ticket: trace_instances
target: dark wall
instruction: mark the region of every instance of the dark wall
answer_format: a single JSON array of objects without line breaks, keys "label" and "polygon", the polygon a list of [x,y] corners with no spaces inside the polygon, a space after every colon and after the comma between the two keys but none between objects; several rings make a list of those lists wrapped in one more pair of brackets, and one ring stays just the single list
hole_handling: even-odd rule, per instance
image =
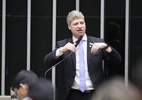
[{"label": "dark wall", "polygon": [[131,20],[130,25],[130,66],[131,72],[130,79],[133,75],[133,73],[138,73],[134,71],[136,70],[135,69],[138,67],[136,66],[138,61],[142,58],[142,44],[141,46],[142,41],[141,37],[142,37],[142,13],[140,9],[142,9],[142,5],[141,7],[142,1],[140,0],[131,0],[131,5],[130,20]]},{"label": "dark wall", "polygon": [[6,64],[5,68],[6,70],[5,74],[6,90],[5,90],[8,95],[10,91],[10,87],[13,79],[17,72],[18,73],[20,70],[25,69],[26,69],[26,55],[27,35],[27,0],[21,0],[23,1],[15,0],[7,0],[6,5],[6,38]]},{"label": "dark wall", "polygon": [[[7,6],[6,29],[6,76],[6,94],[9,94],[10,90],[10,87],[15,76],[20,70],[26,69],[27,51],[27,0],[21,0],[23,1],[15,0],[7,0]],[[47,52],[51,51],[52,47],[52,21],[52,0],[36,1],[35,0],[31,2],[32,7],[31,8],[31,13],[32,11],[31,18],[31,70],[33,70],[38,76],[43,77],[46,70],[46,68],[44,65],[43,61],[44,57]],[[51,79],[51,72],[50,72],[47,77]]]},{"label": "dark wall", "polygon": [[[32,13],[32,17],[31,21],[32,19],[31,28],[31,70],[35,71],[40,77],[43,77],[46,70],[46,68],[43,62],[44,57],[46,53],[52,50],[52,0],[43,0],[41,1],[37,0],[33,0],[32,3],[32,7],[31,9]],[[51,79],[51,73],[50,71],[47,75],[48,76],[46,77]]]},{"label": "dark wall", "polygon": [[106,0],[105,3],[105,38],[106,42],[112,46],[119,52],[122,57],[122,62],[120,64],[116,65],[112,63],[106,63],[106,77],[111,78],[109,77],[113,77],[119,75],[124,76],[124,71],[125,67],[124,69],[125,52],[125,0]]}]

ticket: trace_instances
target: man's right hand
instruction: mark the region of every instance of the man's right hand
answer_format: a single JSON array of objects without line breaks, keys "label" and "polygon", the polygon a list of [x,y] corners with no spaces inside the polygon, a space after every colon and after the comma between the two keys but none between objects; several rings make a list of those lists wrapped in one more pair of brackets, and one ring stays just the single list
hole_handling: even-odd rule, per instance
[{"label": "man's right hand", "polygon": [[59,51],[63,53],[64,53],[69,50],[73,52],[76,52],[76,46],[75,48],[76,43],[73,44],[69,42],[64,46],[59,48]]}]

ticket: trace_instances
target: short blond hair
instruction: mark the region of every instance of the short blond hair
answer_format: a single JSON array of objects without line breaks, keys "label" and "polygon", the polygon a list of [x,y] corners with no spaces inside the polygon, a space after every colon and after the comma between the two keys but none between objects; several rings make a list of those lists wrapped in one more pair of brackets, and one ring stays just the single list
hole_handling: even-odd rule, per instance
[{"label": "short blond hair", "polygon": [[79,18],[85,19],[85,18],[82,12],[81,12],[77,10],[72,10],[74,11],[69,12],[66,19],[68,25],[70,25],[72,21],[73,20]]}]

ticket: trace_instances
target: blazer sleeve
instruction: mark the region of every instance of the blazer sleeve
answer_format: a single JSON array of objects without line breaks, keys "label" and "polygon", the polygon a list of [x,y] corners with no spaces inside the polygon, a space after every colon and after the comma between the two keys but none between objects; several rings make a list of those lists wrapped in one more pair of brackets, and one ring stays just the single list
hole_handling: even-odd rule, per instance
[{"label": "blazer sleeve", "polygon": [[58,57],[56,57],[56,50],[61,47],[65,45],[68,41],[68,39],[64,39],[64,40],[57,41],[56,47],[55,50],[54,49],[51,53],[50,51],[48,54],[47,53],[44,59],[44,62],[47,67],[49,67],[53,66],[62,60],[62,56]]},{"label": "blazer sleeve", "polygon": [[110,46],[112,50],[110,53],[109,53],[104,50],[102,51],[104,51],[105,59],[106,59],[112,62],[117,64],[121,63],[122,59],[121,56],[117,50]]},{"label": "blazer sleeve", "polygon": [[[118,51],[111,46],[109,45],[111,47],[112,51],[110,53],[106,52],[103,48],[104,59],[109,60],[111,62],[113,62],[117,64],[121,62],[122,60],[121,56]],[[102,39],[94,37],[88,36],[88,37],[90,41],[90,42],[95,43],[100,42],[104,42],[104,43],[106,42]]]}]

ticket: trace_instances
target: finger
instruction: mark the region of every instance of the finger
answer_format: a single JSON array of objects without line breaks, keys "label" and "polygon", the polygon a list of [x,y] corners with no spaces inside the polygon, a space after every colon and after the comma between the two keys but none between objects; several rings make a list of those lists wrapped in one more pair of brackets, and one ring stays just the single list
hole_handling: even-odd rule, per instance
[{"label": "finger", "polygon": [[91,54],[92,52],[92,47],[91,49]]},{"label": "finger", "polygon": [[88,43],[92,46],[93,46],[94,43]]},{"label": "finger", "polygon": [[76,46],[76,43],[74,43],[74,46]]},{"label": "finger", "polygon": [[76,52],[76,48],[74,48],[73,47],[72,52]]},{"label": "finger", "polygon": [[92,54],[94,51],[94,49],[92,45],[91,52]]}]

